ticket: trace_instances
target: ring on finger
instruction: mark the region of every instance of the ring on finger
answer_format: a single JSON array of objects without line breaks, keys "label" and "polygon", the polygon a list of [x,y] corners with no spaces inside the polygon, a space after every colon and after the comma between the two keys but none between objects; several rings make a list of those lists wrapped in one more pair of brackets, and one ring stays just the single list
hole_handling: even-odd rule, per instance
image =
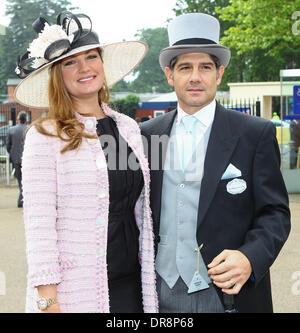
[{"label": "ring on finger", "polygon": [[235,284],[231,279],[229,280],[228,281],[229,288],[233,288],[235,285]]}]

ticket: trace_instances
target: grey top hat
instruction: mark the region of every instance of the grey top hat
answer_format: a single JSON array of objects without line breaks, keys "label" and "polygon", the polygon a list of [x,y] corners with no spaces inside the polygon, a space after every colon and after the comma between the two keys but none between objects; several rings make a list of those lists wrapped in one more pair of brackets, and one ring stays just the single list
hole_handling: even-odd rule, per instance
[{"label": "grey top hat", "polygon": [[193,53],[205,53],[215,55],[219,60],[221,64],[225,67],[229,64],[231,54],[228,48],[219,44],[220,32],[220,25],[217,19],[209,15],[201,13],[191,13],[189,14],[185,14],[177,17],[168,25],[168,31],[170,46],[162,50],[159,57],[159,61],[162,69],[170,65],[170,63],[173,58],[182,54]]}]

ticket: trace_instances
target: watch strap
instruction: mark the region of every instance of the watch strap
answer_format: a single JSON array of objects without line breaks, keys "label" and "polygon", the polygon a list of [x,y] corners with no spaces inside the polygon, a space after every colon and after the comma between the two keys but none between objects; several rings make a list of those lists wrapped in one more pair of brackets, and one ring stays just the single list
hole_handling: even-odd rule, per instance
[{"label": "watch strap", "polygon": [[47,308],[51,306],[52,305],[56,304],[58,302],[56,298],[47,298]]}]

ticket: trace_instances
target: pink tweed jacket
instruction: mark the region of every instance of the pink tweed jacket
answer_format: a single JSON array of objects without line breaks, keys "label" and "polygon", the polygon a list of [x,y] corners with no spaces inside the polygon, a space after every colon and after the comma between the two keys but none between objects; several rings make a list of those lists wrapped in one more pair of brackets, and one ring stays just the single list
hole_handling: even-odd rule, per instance
[{"label": "pink tweed jacket", "polygon": [[[106,160],[98,139],[84,139],[79,151],[71,151],[61,154],[60,152],[65,143],[57,137],[51,137],[40,134],[33,126],[26,135],[22,166],[23,170],[24,217],[26,240],[26,250],[28,265],[26,312],[39,312],[36,301],[38,296],[36,286],[52,284],[57,284],[57,294],[62,312],[109,312],[109,296],[106,258],[109,202],[109,187]],[[140,131],[134,120],[110,109],[107,105],[103,105],[104,113],[115,120],[120,133],[132,149],[140,163],[144,178],[144,188],[135,208],[135,215],[140,234],[140,249],[139,256],[142,270],[141,274],[144,312],[158,313],[158,303],[155,283],[153,235],[151,213],[149,203],[149,185],[150,179],[147,160],[144,153]],[[96,134],[96,117],[84,117],[77,114],[77,118],[84,124],[87,132]],[[55,132],[54,126],[49,122],[46,128]]]}]

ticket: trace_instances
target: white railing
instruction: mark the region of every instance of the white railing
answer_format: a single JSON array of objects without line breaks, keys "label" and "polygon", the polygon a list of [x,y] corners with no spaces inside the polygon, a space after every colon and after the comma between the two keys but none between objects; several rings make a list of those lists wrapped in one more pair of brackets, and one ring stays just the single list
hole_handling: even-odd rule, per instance
[{"label": "white railing", "polygon": [[[6,179],[6,184],[7,186],[11,186],[15,185],[15,182],[11,182],[13,181],[11,179],[13,175],[11,171],[10,163],[9,158],[9,154],[7,153],[4,155],[0,155],[0,159],[5,159],[5,177],[2,177]],[[1,174],[0,176],[1,178]]]}]

